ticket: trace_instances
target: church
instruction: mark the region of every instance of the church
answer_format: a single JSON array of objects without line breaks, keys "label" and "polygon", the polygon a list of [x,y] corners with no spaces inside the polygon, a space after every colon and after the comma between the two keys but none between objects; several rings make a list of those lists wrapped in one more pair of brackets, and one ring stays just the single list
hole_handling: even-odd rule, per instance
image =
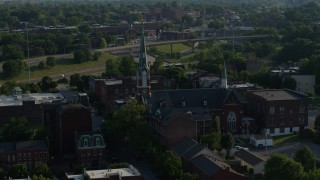
[{"label": "church", "polygon": [[244,107],[247,103],[245,99],[241,93],[235,89],[228,89],[226,69],[225,63],[221,83],[221,87],[217,88],[189,89],[152,90],[150,84],[150,69],[147,63],[145,43],[143,33],[141,39],[140,56],[138,64],[137,77],[137,91],[136,96],[140,101],[146,105],[148,112],[148,119],[152,128],[155,138],[165,145],[169,146],[175,143],[183,137],[189,137],[198,140],[205,135],[213,132],[213,122],[214,118],[219,117],[221,130],[223,132],[230,132],[235,134],[239,134],[248,129],[247,124],[243,122]]}]

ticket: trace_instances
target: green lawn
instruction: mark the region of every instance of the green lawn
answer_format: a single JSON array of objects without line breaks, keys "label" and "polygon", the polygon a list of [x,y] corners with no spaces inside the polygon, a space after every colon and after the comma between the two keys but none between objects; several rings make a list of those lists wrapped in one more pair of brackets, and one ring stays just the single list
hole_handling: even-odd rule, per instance
[{"label": "green lawn", "polygon": [[299,134],[289,134],[291,135],[287,135],[275,136],[273,138],[273,143],[275,146],[280,145],[285,143],[298,142],[304,142],[311,141],[311,139],[305,138],[301,138]]},{"label": "green lawn", "polygon": [[[187,50],[191,49],[191,47],[181,43],[177,44],[172,44],[172,47],[173,53],[186,51]],[[164,53],[171,53],[171,45],[169,44],[165,44],[167,45],[162,45],[156,46],[157,50],[158,51]]]},{"label": "green lawn", "polygon": [[[40,70],[37,66],[35,66],[31,67],[30,74],[30,79],[40,79],[45,76],[57,76],[61,74],[75,73],[91,69],[101,68],[105,67],[105,63],[107,59],[112,58],[116,58],[116,56],[108,54],[102,54],[97,61],[90,61],[79,64],[73,62],[73,59],[69,58],[66,58],[62,60],[61,59],[57,60],[57,63],[53,68]],[[0,75],[0,83],[10,80],[14,81],[27,82],[29,78],[29,74],[28,70],[26,70],[18,76],[9,79],[5,79],[3,75],[4,74]],[[98,72],[94,72],[92,73],[96,73]]]}]

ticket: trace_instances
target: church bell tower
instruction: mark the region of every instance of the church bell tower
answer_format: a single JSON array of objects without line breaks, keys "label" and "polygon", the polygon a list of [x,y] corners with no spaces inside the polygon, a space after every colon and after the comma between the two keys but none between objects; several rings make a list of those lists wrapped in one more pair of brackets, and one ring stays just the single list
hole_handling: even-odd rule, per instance
[{"label": "church bell tower", "polygon": [[144,34],[144,29],[142,25],[141,34],[140,50],[139,57],[139,61],[137,67],[137,95],[150,95],[151,91],[150,82],[150,69],[147,61],[147,57],[146,50]]}]

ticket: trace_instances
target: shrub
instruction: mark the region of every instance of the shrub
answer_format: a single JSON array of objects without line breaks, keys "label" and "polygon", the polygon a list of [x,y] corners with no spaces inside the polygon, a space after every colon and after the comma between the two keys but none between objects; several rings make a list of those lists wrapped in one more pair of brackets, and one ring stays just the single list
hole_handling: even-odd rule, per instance
[{"label": "shrub", "polygon": [[314,135],[314,131],[309,128],[305,128],[307,129],[303,129],[300,134],[301,137],[304,138],[312,138]]}]

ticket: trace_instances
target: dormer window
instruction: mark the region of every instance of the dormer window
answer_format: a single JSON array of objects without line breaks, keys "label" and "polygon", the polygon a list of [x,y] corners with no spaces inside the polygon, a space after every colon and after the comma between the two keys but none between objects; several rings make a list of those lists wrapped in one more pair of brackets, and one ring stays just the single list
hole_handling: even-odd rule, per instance
[{"label": "dormer window", "polygon": [[185,104],[186,104],[184,100],[183,100],[181,104],[183,108],[184,106],[185,108]]},{"label": "dormer window", "polygon": [[86,137],[84,140],[84,147],[88,147],[88,139]]},{"label": "dormer window", "polygon": [[100,146],[100,139],[98,138],[96,138],[96,146]]},{"label": "dormer window", "polygon": [[204,100],[203,103],[204,106],[207,106],[207,100]]}]

